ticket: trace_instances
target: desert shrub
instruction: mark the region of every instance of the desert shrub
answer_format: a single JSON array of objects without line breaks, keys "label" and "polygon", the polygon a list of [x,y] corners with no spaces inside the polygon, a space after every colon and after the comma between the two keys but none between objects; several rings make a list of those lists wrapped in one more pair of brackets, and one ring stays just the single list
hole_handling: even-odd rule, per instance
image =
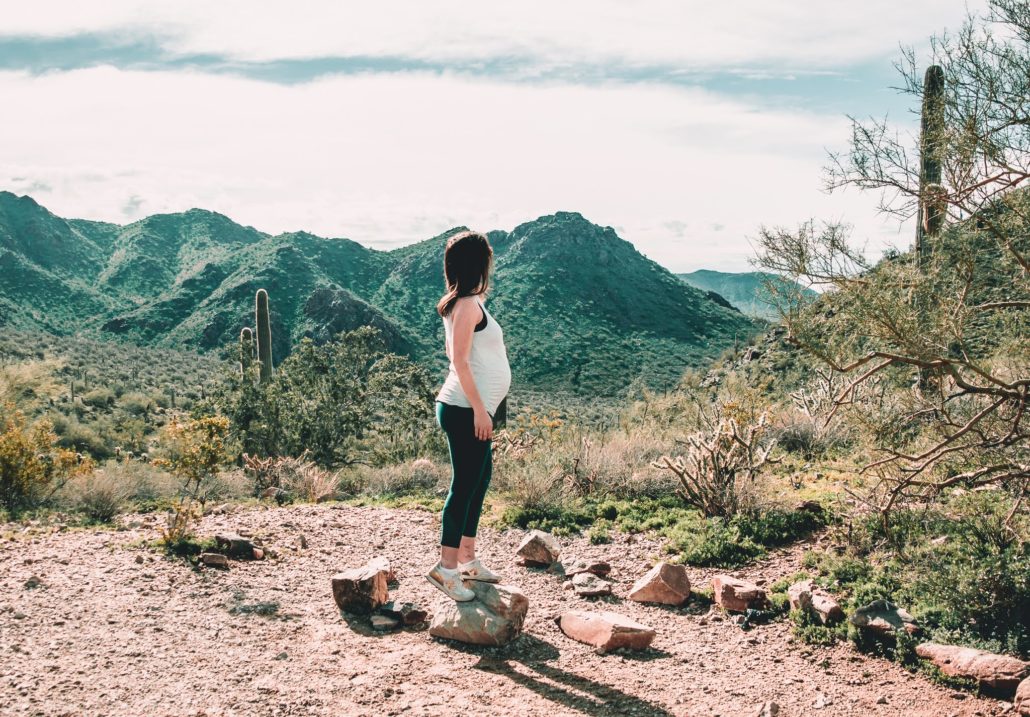
[{"label": "desert shrub", "polygon": [[44,419],[31,425],[22,413],[14,409],[11,404],[1,404],[0,409],[0,506],[11,513],[38,506],[51,498],[56,490],[69,479],[92,470],[92,461],[56,446],[57,439],[49,422]]},{"label": "desert shrub", "polygon": [[442,494],[448,490],[450,478],[450,469],[448,465],[437,463],[425,458],[419,458],[414,461],[366,469],[362,470],[362,491],[371,495],[383,496],[390,495],[395,496],[425,494],[425,493]]},{"label": "desert shrub", "polygon": [[109,523],[121,512],[134,491],[132,485],[123,481],[117,471],[108,472],[104,467],[90,473],[77,476],[66,484],[63,491],[63,498],[71,509],[81,514],[89,521],[95,523]]},{"label": "desert shrub", "polygon": [[112,405],[116,399],[113,391],[106,387],[98,387],[88,392],[82,396],[82,400],[85,405],[97,408],[106,408]]},{"label": "desert shrub", "polygon": [[119,399],[118,404],[119,408],[131,415],[136,416],[144,416],[150,413],[154,407],[154,403],[150,396],[137,392],[132,392],[124,395]]}]

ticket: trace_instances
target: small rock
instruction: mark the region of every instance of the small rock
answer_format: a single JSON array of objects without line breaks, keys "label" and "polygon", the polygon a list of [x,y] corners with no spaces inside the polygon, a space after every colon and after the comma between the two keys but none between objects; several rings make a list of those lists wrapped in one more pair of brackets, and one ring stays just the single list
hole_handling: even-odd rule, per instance
[{"label": "small rock", "polygon": [[876,704],[879,704],[883,705],[888,704],[888,698],[884,695],[879,695],[876,701]]},{"label": "small rock", "polygon": [[25,581],[24,586],[25,589],[35,589],[43,585],[42,579],[35,575],[32,575]]},{"label": "small rock", "polygon": [[332,577],[331,582],[334,599],[341,611],[359,614],[368,614],[388,602],[387,573],[380,564],[370,563],[364,566],[344,571]]},{"label": "small rock", "polygon": [[224,503],[212,508],[210,512],[212,514],[219,515],[226,514],[229,510],[230,507],[228,503]]},{"label": "small rock", "polygon": [[825,625],[838,622],[844,618],[843,610],[835,599],[814,587],[813,580],[803,580],[790,586],[787,592],[792,610],[811,611]]},{"label": "small rock", "polygon": [[137,555],[135,558],[135,562],[138,564],[143,564],[144,562],[144,557],[141,555]]},{"label": "small rock", "polygon": [[236,533],[220,533],[215,536],[216,543],[220,550],[232,557],[253,558],[254,544],[248,539]]},{"label": "small rock", "polygon": [[829,706],[833,705],[833,698],[828,695],[825,695],[819,692],[813,704],[814,709],[822,709]]},{"label": "small rock", "polygon": [[412,626],[425,622],[428,618],[428,613],[409,602],[397,603],[390,601],[379,608],[379,613],[397,620],[405,626]]},{"label": "small rock", "polygon": [[611,583],[591,573],[583,572],[585,573],[578,573],[572,577],[571,583],[577,595],[584,597],[590,597],[606,595],[610,595],[612,591]]},{"label": "small rock", "polygon": [[305,534],[299,534],[297,541],[297,543],[300,549],[308,549],[308,544]]},{"label": "small rock", "polygon": [[517,549],[516,553],[527,566],[548,567],[559,560],[561,549],[560,544],[553,535],[539,530],[533,530],[522,542]]},{"label": "small rock", "polygon": [[861,629],[867,630],[883,635],[888,635],[901,630],[911,634],[918,632],[919,628],[914,618],[907,612],[889,601],[880,599],[872,602],[856,610],[849,619],[850,623]]},{"label": "small rock", "polygon": [[953,646],[927,642],[916,646],[916,654],[931,661],[947,676],[975,680],[982,687],[1006,691],[1015,691],[1020,684],[1030,673],[1030,664],[1011,656],[995,654],[972,648]]},{"label": "small rock", "polygon": [[374,614],[370,617],[372,629],[379,631],[387,631],[395,629],[400,626],[401,622],[393,617],[382,614]]},{"label": "small rock", "polygon": [[263,549],[255,546],[252,550],[252,555],[253,559],[258,560],[263,560],[265,556],[265,553]]},{"label": "small rock", "polygon": [[716,575],[712,581],[715,602],[725,610],[735,612],[743,612],[749,609],[763,609],[767,603],[766,591],[752,583],[726,575]]},{"label": "small rock", "polygon": [[584,559],[572,559],[561,562],[561,566],[565,575],[570,578],[581,573],[591,573],[603,578],[608,576],[611,571],[611,567],[608,562],[600,561],[592,561]]},{"label": "small rock", "polygon": [[476,593],[476,599],[466,602],[458,602],[444,597],[434,606],[429,631],[432,636],[449,639],[472,644],[498,646],[506,644],[520,635],[530,601],[517,587],[469,580],[466,584]]},{"label": "small rock", "polygon": [[216,567],[224,569],[228,569],[229,563],[227,556],[223,554],[219,553],[203,552],[199,557],[202,564],[209,567]]},{"label": "small rock", "polygon": [[769,701],[762,704],[758,705],[753,717],[778,717],[780,710],[780,706],[775,702]]},{"label": "small rock", "polygon": [[574,589],[574,585],[572,581],[570,580],[566,580],[568,581],[563,582],[562,586],[563,590],[572,590]]},{"label": "small rock", "polygon": [[631,600],[644,603],[655,603],[675,606],[679,606],[686,602],[690,596],[691,585],[686,570],[683,566],[660,562],[634,584],[628,596]]},{"label": "small rock", "polygon": [[559,626],[563,633],[573,639],[607,652],[620,648],[643,650],[650,646],[656,634],[654,630],[617,613],[605,611],[599,613],[580,611],[571,611],[562,614],[558,621]]},{"label": "small rock", "polygon": [[261,491],[260,496],[262,498],[276,498],[284,492],[279,488],[274,486],[271,486]]}]

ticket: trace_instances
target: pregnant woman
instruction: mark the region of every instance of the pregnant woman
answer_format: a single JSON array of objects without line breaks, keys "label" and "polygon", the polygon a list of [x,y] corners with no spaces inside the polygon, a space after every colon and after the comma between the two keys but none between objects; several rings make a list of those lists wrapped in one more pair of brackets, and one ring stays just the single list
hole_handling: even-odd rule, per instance
[{"label": "pregnant woman", "polygon": [[476,596],[461,580],[498,582],[500,577],[484,566],[476,556],[475,543],[478,524],[485,495],[491,479],[492,459],[491,443],[494,417],[510,386],[511,375],[501,328],[484,306],[483,299],[488,289],[493,260],[493,251],[486,236],[466,230],[453,236],[447,242],[444,258],[446,292],[437,305],[445,330],[445,348],[450,361],[448,374],[436,398],[437,421],[446,434],[452,467],[451,486],[443,509],[440,561],[425,577],[455,601],[470,601]]}]

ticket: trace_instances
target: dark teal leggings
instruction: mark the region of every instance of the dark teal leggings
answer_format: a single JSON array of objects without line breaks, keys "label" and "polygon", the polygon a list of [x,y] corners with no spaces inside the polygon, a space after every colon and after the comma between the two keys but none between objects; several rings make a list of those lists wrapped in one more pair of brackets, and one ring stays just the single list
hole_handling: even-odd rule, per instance
[{"label": "dark teal leggings", "polygon": [[492,476],[492,461],[491,440],[481,441],[474,436],[474,411],[470,408],[455,406],[436,401],[436,415],[438,423],[447,435],[452,471],[451,486],[443,508],[441,538],[441,546],[458,548],[462,536],[475,538],[484,500]]}]

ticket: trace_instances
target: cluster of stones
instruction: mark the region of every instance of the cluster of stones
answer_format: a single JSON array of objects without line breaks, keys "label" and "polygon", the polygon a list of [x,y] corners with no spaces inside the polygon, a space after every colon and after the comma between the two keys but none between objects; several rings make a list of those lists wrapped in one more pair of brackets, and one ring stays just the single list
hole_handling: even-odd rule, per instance
[{"label": "cluster of stones", "polygon": [[262,560],[268,557],[274,557],[274,553],[261,545],[259,541],[232,532],[218,533],[215,537],[217,552],[202,552],[199,556],[200,563],[204,566],[225,569],[229,569],[229,558],[247,560]]},{"label": "cluster of stones", "polygon": [[386,558],[376,558],[362,566],[346,570],[331,577],[331,585],[334,599],[341,612],[368,617],[372,629],[384,631],[405,627],[420,627],[428,620],[428,612],[411,603],[390,601],[389,585],[397,582],[395,573]]}]

